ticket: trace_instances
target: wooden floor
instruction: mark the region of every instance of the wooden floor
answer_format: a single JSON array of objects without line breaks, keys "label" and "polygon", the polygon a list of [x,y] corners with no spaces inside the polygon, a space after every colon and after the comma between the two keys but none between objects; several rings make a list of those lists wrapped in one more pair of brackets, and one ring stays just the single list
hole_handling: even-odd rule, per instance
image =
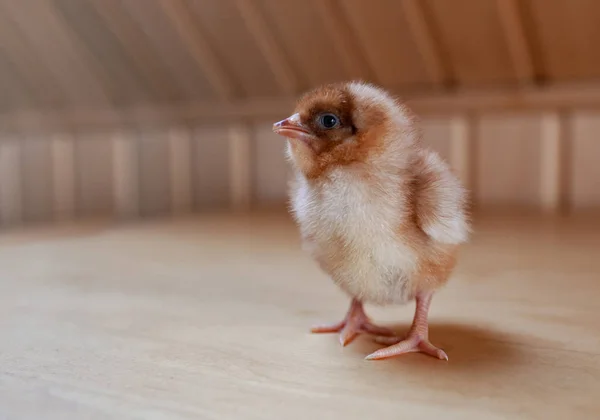
[{"label": "wooden floor", "polygon": [[[536,419],[600,419],[600,228],[580,221],[558,223],[537,219],[491,218],[479,223],[472,244],[465,248],[452,282],[434,298],[431,316],[431,339],[448,353],[449,363],[416,354],[376,363],[362,358],[378,347],[366,336],[341,349],[336,335],[309,335],[310,324],[341,319],[349,302],[299,250],[295,228],[284,216],[221,217],[111,227],[92,224],[0,234],[0,419],[346,419]],[[367,309],[374,319],[403,331],[410,324],[413,306]]]}]

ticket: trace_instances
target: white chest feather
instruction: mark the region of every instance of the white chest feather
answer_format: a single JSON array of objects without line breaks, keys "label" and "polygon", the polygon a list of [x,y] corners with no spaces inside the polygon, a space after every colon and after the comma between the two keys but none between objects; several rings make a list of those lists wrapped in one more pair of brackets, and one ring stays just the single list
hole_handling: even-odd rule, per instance
[{"label": "white chest feather", "polygon": [[404,202],[402,194],[398,190],[397,179],[381,179],[376,183],[366,183],[351,173],[341,172],[332,174],[327,184],[316,187],[301,178],[299,187],[292,199],[293,209],[305,240],[305,246],[321,267],[341,288],[351,295],[376,304],[401,303],[410,298],[410,287],[407,287],[416,264],[416,254],[398,236]]}]

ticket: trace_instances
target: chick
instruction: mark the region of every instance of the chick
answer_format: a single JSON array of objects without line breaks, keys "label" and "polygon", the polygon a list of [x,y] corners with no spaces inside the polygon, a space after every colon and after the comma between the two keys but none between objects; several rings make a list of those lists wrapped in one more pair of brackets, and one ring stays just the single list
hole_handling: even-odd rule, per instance
[{"label": "chick", "polygon": [[[439,155],[424,147],[414,121],[406,107],[378,87],[360,82],[348,82],[325,85],[302,95],[291,117],[274,124],[273,130],[287,139],[287,155],[294,169],[290,192],[291,211],[299,227],[304,248],[314,259],[320,267],[351,299],[350,308],[342,321],[331,325],[314,326],[313,333],[340,332],[340,342],[344,347],[362,332],[378,336],[378,341],[390,345],[369,355],[366,359],[383,359],[411,352],[421,352],[448,361],[447,353],[431,344],[428,337],[428,313],[433,294],[446,283],[455,265],[459,246],[468,240],[470,229],[467,211],[467,192]],[[396,338],[392,331],[373,324],[364,312],[363,304],[386,305],[407,303],[416,300],[416,309],[411,328],[403,339]]]}]

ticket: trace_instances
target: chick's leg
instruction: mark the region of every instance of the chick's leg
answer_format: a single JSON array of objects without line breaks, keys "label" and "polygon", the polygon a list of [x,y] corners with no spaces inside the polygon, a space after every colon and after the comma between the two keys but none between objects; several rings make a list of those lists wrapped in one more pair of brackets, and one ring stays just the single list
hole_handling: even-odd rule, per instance
[{"label": "chick's leg", "polygon": [[448,360],[448,357],[444,351],[431,344],[428,338],[428,313],[433,293],[427,293],[416,296],[416,307],[415,314],[412,325],[405,339],[401,340],[391,338],[381,337],[377,341],[383,343],[393,344],[388,347],[379,350],[367,356],[366,360],[375,360],[384,359],[412,352],[421,352],[443,360]]},{"label": "chick's leg", "polygon": [[354,298],[344,319],[338,323],[327,325],[320,325],[312,328],[310,332],[317,333],[331,333],[340,332],[340,342],[344,347],[351,342],[361,333],[365,333],[380,336],[395,336],[392,330],[372,324],[364,311],[363,303]]}]

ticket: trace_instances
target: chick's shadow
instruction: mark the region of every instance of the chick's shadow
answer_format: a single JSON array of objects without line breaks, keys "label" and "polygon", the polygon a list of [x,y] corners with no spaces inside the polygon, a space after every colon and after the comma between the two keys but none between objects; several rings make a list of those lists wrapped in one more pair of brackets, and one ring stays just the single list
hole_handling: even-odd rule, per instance
[{"label": "chick's shadow", "polygon": [[[514,344],[519,339],[506,333],[494,330],[471,326],[467,324],[445,323],[430,324],[429,338],[432,344],[442,349],[448,354],[449,362],[442,361],[421,353],[411,353],[372,363],[382,363],[405,368],[407,364],[416,369],[423,367],[429,369],[433,364],[446,363],[448,369],[465,373],[488,374],[498,372],[505,373],[512,368],[517,368],[525,363],[526,356],[521,347]],[[365,356],[378,349],[385,347],[385,345],[376,343],[372,337],[363,335],[348,346],[355,353]],[[405,336],[411,325],[388,325],[401,337]]]}]

